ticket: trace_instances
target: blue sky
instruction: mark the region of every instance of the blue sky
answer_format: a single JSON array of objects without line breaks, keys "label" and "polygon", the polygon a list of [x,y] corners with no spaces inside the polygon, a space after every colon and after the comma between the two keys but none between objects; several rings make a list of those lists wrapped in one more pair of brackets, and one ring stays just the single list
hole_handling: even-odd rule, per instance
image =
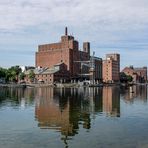
[{"label": "blue sky", "polygon": [[82,46],[82,41],[90,41],[91,45],[91,50],[96,52],[96,56],[100,57],[105,58],[105,54],[110,53],[115,53],[117,52],[121,54],[121,68],[131,65],[138,66],[147,66],[148,64],[148,0],[76,0],[6,0],[0,0],[0,66],[5,67],[9,67],[13,65],[34,65],[35,61],[35,53],[39,44],[57,42],[60,40],[60,36],[64,34],[64,27],[68,25],[69,33],[73,34],[80,44],[80,49]]}]

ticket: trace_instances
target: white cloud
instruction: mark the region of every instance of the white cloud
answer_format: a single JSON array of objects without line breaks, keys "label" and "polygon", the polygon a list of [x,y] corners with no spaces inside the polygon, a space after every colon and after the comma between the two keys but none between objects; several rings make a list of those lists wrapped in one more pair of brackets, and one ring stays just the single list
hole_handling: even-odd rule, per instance
[{"label": "white cloud", "polygon": [[[6,49],[12,53],[14,49],[16,53],[21,50],[31,51],[35,52],[38,44],[46,42],[50,42],[57,41],[61,33],[61,28],[67,25],[70,26],[70,32],[73,32],[75,37],[79,40],[81,45],[83,40],[87,40],[91,42],[92,49],[96,51],[97,55],[102,56],[109,52],[113,52],[114,50],[121,53],[123,57],[123,63],[128,63],[132,62],[137,64],[137,57],[140,56],[143,58],[138,62],[142,64],[146,63],[146,56],[148,44],[147,42],[148,38],[148,0],[12,0],[0,0],[0,43],[1,45],[0,50],[2,51]],[[138,48],[142,51],[139,55]],[[18,59],[21,59],[21,55],[19,55]],[[34,63],[34,59],[32,59],[32,63]],[[27,53],[30,55],[30,52]],[[21,45],[23,46],[21,49]],[[137,50],[134,52],[132,51]]]},{"label": "white cloud", "polygon": [[68,0],[29,0],[31,1],[23,0],[4,0],[0,2],[0,29],[10,30],[17,29],[22,29],[29,26],[35,26],[46,23],[49,24],[59,23],[59,25],[65,24],[69,24],[75,26],[86,26],[102,28],[106,27],[106,29],[114,28],[115,29],[127,29],[135,27],[135,28],[147,25],[148,21],[148,2],[145,0],[107,0],[82,0],[80,1],[76,0],[72,1]]}]

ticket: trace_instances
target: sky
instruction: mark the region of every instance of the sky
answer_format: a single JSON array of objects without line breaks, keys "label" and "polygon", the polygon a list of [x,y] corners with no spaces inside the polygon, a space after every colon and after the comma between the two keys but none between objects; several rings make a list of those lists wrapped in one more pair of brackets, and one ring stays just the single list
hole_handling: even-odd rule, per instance
[{"label": "sky", "polygon": [[0,0],[0,67],[8,67],[16,65],[28,65],[35,66],[35,53],[38,49],[38,45],[46,43],[59,42],[62,34],[63,36],[65,26],[69,27],[68,28],[68,32],[74,36],[76,40],[78,40],[80,45],[80,49],[82,49],[82,43],[85,41],[89,41],[91,45],[91,52],[95,51],[95,56],[105,59],[105,54],[110,53],[119,53],[121,57],[121,68],[131,65],[136,66],[134,67],[148,66],[148,0]]}]

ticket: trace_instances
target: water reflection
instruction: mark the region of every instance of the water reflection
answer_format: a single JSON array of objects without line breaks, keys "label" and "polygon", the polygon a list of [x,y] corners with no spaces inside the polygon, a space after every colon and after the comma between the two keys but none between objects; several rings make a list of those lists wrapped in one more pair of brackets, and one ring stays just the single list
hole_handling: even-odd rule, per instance
[{"label": "water reflection", "polygon": [[35,106],[35,119],[37,124],[39,128],[44,129],[48,129],[60,132],[61,134],[61,139],[65,144],[66,148],[68,145],[67,140],[72,139],[72,137],[79,133],[82,129],[88,132],[93,126],[92,121],[99,117],[115,118],[119,119],[121,110],[121,104],[120,106],[121,99],[127,103],[133,103],[137,101],[147,102],[147,86],[141,86],[133,86],[133,92],[131,93],[129,88],[110,87],[96,88],[65,88],[58,89],[52,88],[36,88],[32,89],[4,88],[0,88],[0,109],[4,107],[19,107],[24,108],[28,106]]},{"label": "water reflection", "polygon": [[103,114],[103,112],[108,116],[120,117],[120,92],[118,87],[104,87],[103,89],[101,88],[81,88],[77,89],[73,88],[69,89],[65,89],[41,88],[38,89],[36,96],[35,117],[38,122],[38,126],[41,128],[47,128],[56,130],[61,132],[62,136],[61,140],[62,139],[67,146],[67,140],[72,136],[73,136],[79,132],[79,128],[81,127],[88,130],[88,132],[91,127],[91,118],[95,118],[96,114]]},{"label": "water reflection", "polygon": [[0,88],[0,107],[9,107],[7,106],[16,107],[24,107],[32,105],[34,103],[34,99],[35,95],[36,94],[35,89],[31,89],[17,88]]},{"label": "water reflection", "polygon": [[[132,88],[122,89],[121,95],[122,93],[125,102],[130,103],[134,103],[134,101],[138,100],[146,103],[147,101],[147,86],[143,85],[137,85],[139,86],[133,85],[135,86],[130,87]],[[132,93],[131,91],[132,89]]]},{"label": "water reflection", "polygon": [[79,129],[79,122],[83,122],[84,128],[90,128],[90,115],[89,102],[88,100],[83,98],[84,97],[81,91],[82,90],[78,91],[75,89],[58,89],[54,90],[53,88],[49,88],[43,89],[45,88],[40,88],[37,95],[36,100],[36,104],[35,111],[36,119],[38,120],[39,124],[38,126],[42,128],[53,128],[59,130],[60,130],[63,135],[72,136],[76,134],[77,134],[77,130]]},{"label": "water reflection", "polygon": [[104,87],[103,90],[103,111],[106,112],[107,116],[108,116],[120,117],[120,91],[119,87]]}]

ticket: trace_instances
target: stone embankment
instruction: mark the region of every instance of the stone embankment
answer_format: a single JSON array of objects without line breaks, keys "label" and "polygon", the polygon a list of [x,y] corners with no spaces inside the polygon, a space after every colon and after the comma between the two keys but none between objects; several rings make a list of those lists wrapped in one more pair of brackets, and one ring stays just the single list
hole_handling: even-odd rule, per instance
[{"label": "stone embankment", "polygon": [[33,84],[35,83],[31,84],[18,84],[12,83],[14,84],[0,84],[0,87],[15,88],[30,88],[45,87],[54,87],[61,88],[65,87],[63,88],[79,87],[94,87],[109,86],[131,86],[134,84],[130,84],[114,83],[110,84],[108,83],[104,83],[89,85],[83,85],[80,83],[64,83],[48,84],[43,84],[45,83],[41,84]]},{"label": "stone embankment", "polygon": [[15,88],[27,88],[25,87],[29,88],[40,87],[51,87],[54,85],[50,84],[0,84],[0,87]]}]

